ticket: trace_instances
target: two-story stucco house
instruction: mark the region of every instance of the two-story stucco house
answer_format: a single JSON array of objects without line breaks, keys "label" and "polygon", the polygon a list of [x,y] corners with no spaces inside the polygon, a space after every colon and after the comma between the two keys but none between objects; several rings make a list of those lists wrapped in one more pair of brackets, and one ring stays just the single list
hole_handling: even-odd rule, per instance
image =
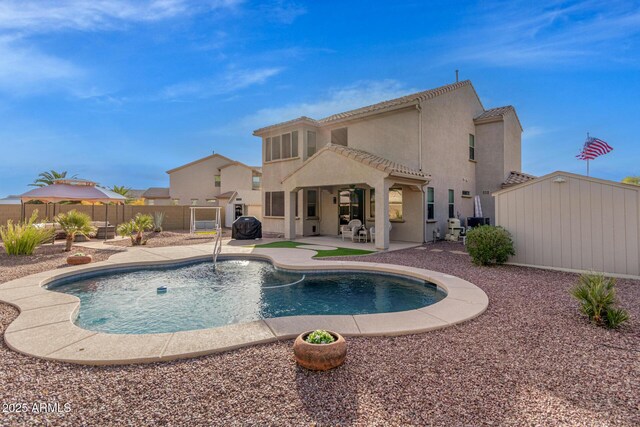
[{"label": "two-story stucco house", "polygon": [[416,242],[431,241],[437,228],[444,233],[448,218],[474,216],[474,195],[480,196],[484,216],[494,219],[494,202],[490,193],[499,189],[512,173],[521,170],[521,125],[513,107],[509,106],[485,110],[470,81],[463,81],[334,115],[319,120],[303,117],[255,130],[254,135],[262,138],[263,164],[263,226],[266,231],[283,233],[287,239],[299,235],[338,235],[340,226],[352,219],[359,219],[368,227],[375,226],[375,244],[377,248],[388,248],[389,239]]},{"label": "two-story stucco house", "polygon": [[220,206],[225,208],[225,226],[229,227],[236,218],[242,215],[251,215],[261,218],[262,214],[261,197],[261,168],[253,167],[218,154],[211,155],[167,171],[170,177],[169,197],[174,205],[209,206]]}]

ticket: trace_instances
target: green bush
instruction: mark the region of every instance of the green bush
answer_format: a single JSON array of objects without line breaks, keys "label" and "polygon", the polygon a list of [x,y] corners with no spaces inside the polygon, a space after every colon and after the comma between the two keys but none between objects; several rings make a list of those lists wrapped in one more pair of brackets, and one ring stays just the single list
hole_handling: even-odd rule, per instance
[{"label": "green bush", "polygon": [[509,257],[515,255],[515,251],[513,242],[510,234],[505,228],[486,225],[472,228],[467,234],[466,242],[467,252],[471,255],[473,263],[478,265],[501,264],[507,261]]},{"label": "green bush", "polygon": [[613,278],[606,278],[603,274],[583,274],[579,280],[577,285],[571,290],[571,295],[580,302],[580,310],[583,314],[587,315],[590,321],[600,326],[604,326],[610,328],[616,328],[629,319],[629,315],[625,310],[614,307],[616,300],[615,285],[617,281]]},{"label": "green bush", "polygon": [[328,331],[324,330],[317,330],[310,333],[306,338],[306,342],[313,344],[327,344],[334,343],[335,339]]},{"label": "green bush", "polygon": [[9,255],[32,255],[36,248],[43,243],[55,238],[55,232],[54,228],[41,226],[35,223],[38,213],[36,209],[29,220],[25,222],[14,224],[12,220],[7,221],[7,226],[0,226],[0,237],[4,244],[5,252]]}]

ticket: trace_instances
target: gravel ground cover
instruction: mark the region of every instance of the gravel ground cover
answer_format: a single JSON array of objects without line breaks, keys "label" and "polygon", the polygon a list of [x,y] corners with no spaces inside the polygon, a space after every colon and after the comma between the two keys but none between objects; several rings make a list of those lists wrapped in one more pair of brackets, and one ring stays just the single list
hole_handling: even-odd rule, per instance
[{"label": "gravel ground cover", "polygon": [[[214,234],[191,234],[187,231],[163,231],[158,233],[152,232],[145,233],[145,238],[148,239],[145,246],[150,247],[178,246],[183,245],[190,245],[207,243],[214,241]],[[130,239],[117,240],[108,242],[109,245],[128,247],[132,246]],[[226,237],[228,232],[223,231],[223,236]]]},{"label": "gravel ground cover", "polygon": [[[22,413],[0,414],[0,425],[193,425],[437,425],[441,426],[530,425],[640,426],[640,281],[619,280],[620,304],[630,311],[632,322],[617,332],[591,326],[581,317],[567,292],[578,276],[572,274],[509,266],[486,268],[472,266],[467,255],[450,253],[462,246],[443,243],[423,250],[414,249],[352,258],[356,261],[372,261],[422,267],[455,274],[476,284],[488,293],[491,302],[486,313],[471,322],[438,331],[406,337],[348,338],[348,358],[345,366],[326,373],[312,373],[296,367],[292,358],[291,341],[253,347],[197,359],[152,365],[116,367],[86,367],[38,360],[9,351],[3,343],[0,350],[0,402],[70,404],[70,413]],[[0,304],[0,333],[18,313],[13,307]],[[442,252],[429,251],[438,247]]]},{"label": "gravel ground cover", "polygon": [[0,243],[0,283],[28,275],[49,270],[67,267],[66,258],[71,254],[79,252],[92,256],[94,261],[102,261],[107,259],[112,255],[121,250],[118,249],[96,249],[74,246],[71,252],[64,252],[64,243],[57,243],[54,245],[48,244],[38,247],[33,256],[8,256]]}]

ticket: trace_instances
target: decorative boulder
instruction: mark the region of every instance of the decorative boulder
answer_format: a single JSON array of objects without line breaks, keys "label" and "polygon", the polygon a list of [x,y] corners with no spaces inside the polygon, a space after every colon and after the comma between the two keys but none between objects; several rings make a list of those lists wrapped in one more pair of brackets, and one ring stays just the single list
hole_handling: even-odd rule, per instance
[{"label": "decorative boulder", "polygon": [[72,265],[78,265],[87,264],[92,262],[92,256],[90,255],[73,255],[68,257],[67,258],[67,264]]}]

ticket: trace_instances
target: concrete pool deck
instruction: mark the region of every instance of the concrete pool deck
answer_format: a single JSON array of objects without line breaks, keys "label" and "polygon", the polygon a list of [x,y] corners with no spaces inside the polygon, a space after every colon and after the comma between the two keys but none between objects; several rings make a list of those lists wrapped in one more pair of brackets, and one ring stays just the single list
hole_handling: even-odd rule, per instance
[{"label": "concrete pool deck", "polygon": [[79,298],[71,295],[44,289],[47,284],[58,279],[84,273],[136,266],[171,264],[192,260],[211,258],[212,244],[148,248],[135,248],[113,255],[106,261],[39,273],[4,283],[0,287],[0,300],[20,309],[20,314],[7,328],[4,335],[5,341],[11,349],[35,357],[81,364],[102,365],[158,362],[193,357],[240,348],[246,346],[293,338],[303,332],[313,329],[330,329],[347,336],[383,336],[419,333],[442,328],[473,319],[484,312],[488,305],[488,297],[482,290],[471,283],[451,275],[423,269],[397,265],[347,261],[326,261],[313,259],[314,250],[295,248],[257,248],[246,245],[223,245],[221,257],[244,257],[266,259],[278,267],[295,270],[361,270],[391,273],[423,279],[436,284],[447,292],[447,297],[435,304],[414,310],[379,314],[300,316],[272,318],[208,329],[155,334],[110,334],[86,330],[73,324],[80,306]]}]

